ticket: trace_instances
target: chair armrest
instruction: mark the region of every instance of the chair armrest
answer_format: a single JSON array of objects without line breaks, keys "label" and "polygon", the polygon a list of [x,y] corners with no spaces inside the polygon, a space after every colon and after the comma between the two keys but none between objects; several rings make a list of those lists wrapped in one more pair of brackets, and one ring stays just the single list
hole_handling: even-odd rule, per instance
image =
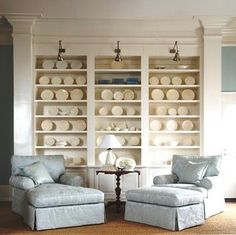
[{"label": "chair armrest", "polygon": [[19,188],[20,189],[27,190],[35,187],[35,185],[32,179],[28,177],[20,176],[11,176],[9,180],[10,185],[13,187]]},{"label": "chair armrest", "polygon": [[221,177],[217,176],[213,176],[209,177],[205,177],[201,180],[200,181],[197,185],[200,187],[204,188],[209,190],[210,189],[217,187],[221,187],[222,185]]},{"label": "chair armrest", "polygon": [[81,176],[68,174],[64,173],[66,174],[62,174],[60,177],[60,183],[73,186],[82,186],[83,184],[83,178]]},{"label": "chair armrest", "polygon": [[178,177],[174,174],[170,174],[166,175],[160,175],[156,176],[153,178],[153,182],[155,185],[158,184],[168,184],[177,183],[178,179]]}]

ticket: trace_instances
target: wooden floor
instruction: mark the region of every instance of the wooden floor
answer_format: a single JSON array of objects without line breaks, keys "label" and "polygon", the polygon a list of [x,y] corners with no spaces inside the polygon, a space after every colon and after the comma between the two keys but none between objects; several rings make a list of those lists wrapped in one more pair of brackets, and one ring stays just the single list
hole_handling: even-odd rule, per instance
[{"label": "wooden floor", "polygon": [[0,235],[9,234],[15,234],[19,235],[24,234],[42,234],[48,235],[52,234],[65,235],[81,235],[79,234],[86,235],[139,235],[172,234],[176,233],[181,234],[236,234],[236,202],[229,202],[226,204],[226,208],[225,212],[207,219],[204,225],[202,225],[191,228],[178,232],[173,232],[163,229],[147,225],[129,222],[123,219],[124,210],[119,214],[115,213],[115,208],[111,207],[107,209],[107,221],[105,224],[68,228],[40,231],[32,231],[28,226],[24,224],[22,218],[16,214],[11,211],[11,203],[0,203]]}]

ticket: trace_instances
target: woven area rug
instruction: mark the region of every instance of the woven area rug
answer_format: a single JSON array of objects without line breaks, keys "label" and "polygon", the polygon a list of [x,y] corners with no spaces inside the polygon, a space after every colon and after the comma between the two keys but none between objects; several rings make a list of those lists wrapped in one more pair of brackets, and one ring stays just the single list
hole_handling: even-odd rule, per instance
[{"label": "woven area rug", "polygon": [[212,217],[206,220],[205,224],[191,228],[178,232],[173,232],[163,229],[142,224],[129,222],[123,220],[123,216],[124,210],[119,214],[115,213],[115,208],[111,207],[107,209],[107,220],[106,224],[96,225],[50,230],[36,232],[31,230],[28,226],[24,224],[22,218],[14,213],[10,209],[10,203],[0,203],[0,235],[9,234],[15,234],[19,235],[24,234],[29,235],[29,234],[62,235],[81,235],[79,234],[86,235],[139,235],[172,234],[176,233],[181,234],[236,234],[236,203],[227,203],[225,212]]}]

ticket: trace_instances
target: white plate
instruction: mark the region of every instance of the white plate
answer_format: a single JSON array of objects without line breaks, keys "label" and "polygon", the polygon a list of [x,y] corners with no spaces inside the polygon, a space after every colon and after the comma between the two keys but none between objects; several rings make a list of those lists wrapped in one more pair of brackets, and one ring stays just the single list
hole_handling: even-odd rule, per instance
[{"label": "white plate", "polygon": [[112,100],[113,98],[113,92],[111,90],[107,89],[106,89],[102,91],[101,94],[101,98],[104,100]]},{"label": "white plate", "polygon": [[78,107],[75,106],[71,108],[70,111],[70,115],[78,115],[79,114],[79,110]]},{"label": "white plate", "polygon": [[157,120],[154,120],[150,122],[150,129],[154,131],[158,131],[162,129],[162,123],[161,122]]},{"label": "white plate", "polygon": [[121,145],[124,146],[126,142],[126,139],[122,136],[116,136]]},{"label": "white plate", "polygon": [[158,85],[159,83],[159,79],[155,76],[153,76],[149,78],[149,83],[152,85]]},{"label": "white plate", "polygon": [[153,100],[163,100],[164,98],[164,92],[160,89],[153,89],[151,93],[151,96]]},{"label": "white plate", "polygon": [[47,131],[49,131],[53,129],[53,122],[49,120],[43,120],[41,124],[41,126],[42,130]]},{"label": "white plate", "polygon": [[62,80],[64,80],[64,84],[67,85],[71,85],[75,82],[74,81],[73,77],[69,76],[67,76]]},{"label": "white plate", "polygon": [[193,90],[189,89],[186,89],[182,91],[181,95],[183,100],[194,100],[195,96],[195,94]]},{"label": "white plate", "polygon": [[181,106],[177,109],[179,110],[177,111],[179,115],[188,115],[188,111],[189,112],[187,107],[185,106]]},{"label": "white plate", "polygon": [[163,144],[163,143],[160,138],[156,137],[153,139],[153,144],[156,146],[162,146]]},{"label": "white plate", "polygon": [[46,85],[50,83],[50,79],[46,76],[41,76],[39,79],[39,84]]},{"label": "white plate", "polygon": [[46,89],[47,90],[43,90],[40,95],[42,100],[52,100],[54,98],[54,94],[53,91]]},{"label": "white plate", "polygon": [[56,141],[55,138],[54,138],[50,136],[46,137],[45,136],[44,144],[48,146],[52,146],[55,145]]},{"label": "white plate", "polygon": [[192,146],[194,142],[193,141],[191,137],[186,137],[182,139],[182,145],[185,146]]},{"label": "white plate", "polygon": [[53,69],[54,67],[54,62],[50,60],[45,60],[42,64],[43,69]]},{"label": "white plate", "polygon": [[86,77],[83,75],[78,75],[75,80],[76,80],[76,84],[82,85],[86,84]]},{"label": "white plate", "polygon": [[169,108],[168,110],[168,114],[173,116],[178,114],[177,113],[177,112],[176,108]]},{"label": "white plate", "polygon": [[69,96],[69,93],[64,89],[60,89],[55,92],[56,94],[56,99],[59,100],[67,100]]},{"label": "white plate", "polygon": [[170,78],[166,76],[162,76],[164,77],[161,77],[160,82],[162,85],[169,85],[171,82]]},{"label": "white plate", "polygon": [[58,120],[60,121],[56,122],[56,126],[57,130],[64,131],[70,130],[69,129],[70,125],[68,121],[64,120]]},{"label": "white plate", "polygon": [[[101,152],[98,156],[99,161],[103,164],[107,163],[106,162],[106,158],[107,158],[108,151],[105,151]],[[114,153],[112,152],[110,152],[111,156],[110,154],[111,158],[111,163],[114,164],[116,160],[116,157]]]},{"label": "white plate", "polygon": [[167,108],[164,106],[160,106],[156,108],[156,114],[159,115],[166,115],[167,113]]},{"label": "white plate", "polygon": [[122,100],[124,97],[123,93],[119,91],[114,92],[114,95],[113,96],[115,100]]},{"label": "white plate", "polygon": [[68,63],[64,60],[62,61],[57,61],[56,64],[56,68],[59,69],[66,69],[68,65]]},{"label": "white plate", "polygon": [[190,120],[187,120],[183,121],[182,125],[182,129],[185,131],[191,131],[192,130],[194,126],[192,121]]},{"label": "white plate", "polygon": [[72,100],[81,100],[83,97],[83,91],[80,89],[72,89],[74,90],[70,91],[70,96]]},{"label": "white plate", "polygon": [[136,112],[135,108],[131,107],[127,107],[126,110],[126,114],[129,115],[135,115]]},{"label": "white plate", "polygon": [[178,146],[179,145],[179,141],[173,140],[165,143],[167,144],[165,145],[172,146]]},{"label": "white plate", "polygon": [[134,170],[134,169],[136,165],[136,163],[134,159],[127,157],[119,157],[116,161],[116,167],[122,168],[126,170]]},{"label": "white plate", "polygon": [[181,85],[182,83],[182,78],[178,76],[176,76],[172,78],[172,84],[175,85]]},{"label": "white plate", "polygon": [[48,114],[54,116],[54,115],[58,115],[58,110],[59,112],[58,107],[51,107],[49,108],[48,109]]},{"label": "white plate", "polygon": [[170,89],[166,92],[166,96],[168,100],[178,100],[179,98],[179,92],[176,90],[174,89]]},{"label": "white plate", "polygon": [[68,141],[68,143],[72,146],[78,146],[80,143],[80,138],[78,137],[71,137]]},{"label": "white plate", "polygon": [[195,82],[195,78],[191,76],[187,76],[184,80],[186,85],[194,85],[196,81]]},{"label": "white plate", "polygon": [[78,120],[76,121],[71,121],[72,127],[73,125],[73,130],[79,131],[83,131],[86,130],[87,125],[85,121],[83,120]]},{"label": "white plate", "polygon": [[81,61],[72,61],[70,65],[72,69],[81,69],[83,64],[82,63]]},{"label": "white plate", "polygon": [[135,98],[135,94],[132,90],[128,89],[126,89],[126,91],[125,89],[123,93],[124,97],[124,100],[133,100]]},{"label": "white plate", "polygon": [[118,116],[123,114],[123,108],[120,106],[114,106],[111,110],[111,111],[113,115],[117,115]]},{"label": "white plate", "polygon": [[166,124],[166,127],[168,131],[174,131],[178,129],[178,123],[174,120],[168,120]]},{"label": "white plate", "polygon": [[59,76],[55,76],[51,78],[51,83],[54,85],[58,85],[62,83],[62,80]]},{"label": "white plate", "polygon": [[128,138],[128,145],[132,146],[136,146],[139,145],[140,141],[140,137],[136,136],[132,136]]},{"label": "white plate", "polygon": [[101,107],[98,112],[100,115],[108,115],[109,111],[107,107]]}]

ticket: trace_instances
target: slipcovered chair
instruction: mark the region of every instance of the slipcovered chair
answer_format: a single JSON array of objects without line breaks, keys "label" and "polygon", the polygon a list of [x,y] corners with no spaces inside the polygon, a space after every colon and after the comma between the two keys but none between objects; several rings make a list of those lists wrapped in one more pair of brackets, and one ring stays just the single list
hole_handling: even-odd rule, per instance
[{"label": "slipcovered chair", "polygon": [[13,189],[12,202],[12,210],[17,213],[23,216],[24,222],[30,226],[32,230],[34,229],[38,230],[94,224],[104,223],[104,216],[105,212],[104,207],[104,195],[101,191],[94,189],[82,187],[82,179],[80,176],[70,175],[65,173],[64,158],[60,155],[36,156],[21,156],[13,155],[11,159],[12,169],[12,175],[9,181]]},{"label": "slipcovered chair", "polygon": [[168,175],[161,175],[154,177],[153,181],[154,185],[152,186],[128,191],[126,194],[127,201],[125,211],[125,219],[131,221],[148,224],[161,227],[172,230],[182,230],[182,229],[198,225],[203,224],[205,219],[220,212],[224,211],[225,200],[224,200],[223,185],[221,181],[220,170],[222,158],[221,156],[207,156],[203,157],[191,156],[184,156],[174,155],[172,163],[172,173]]}]

